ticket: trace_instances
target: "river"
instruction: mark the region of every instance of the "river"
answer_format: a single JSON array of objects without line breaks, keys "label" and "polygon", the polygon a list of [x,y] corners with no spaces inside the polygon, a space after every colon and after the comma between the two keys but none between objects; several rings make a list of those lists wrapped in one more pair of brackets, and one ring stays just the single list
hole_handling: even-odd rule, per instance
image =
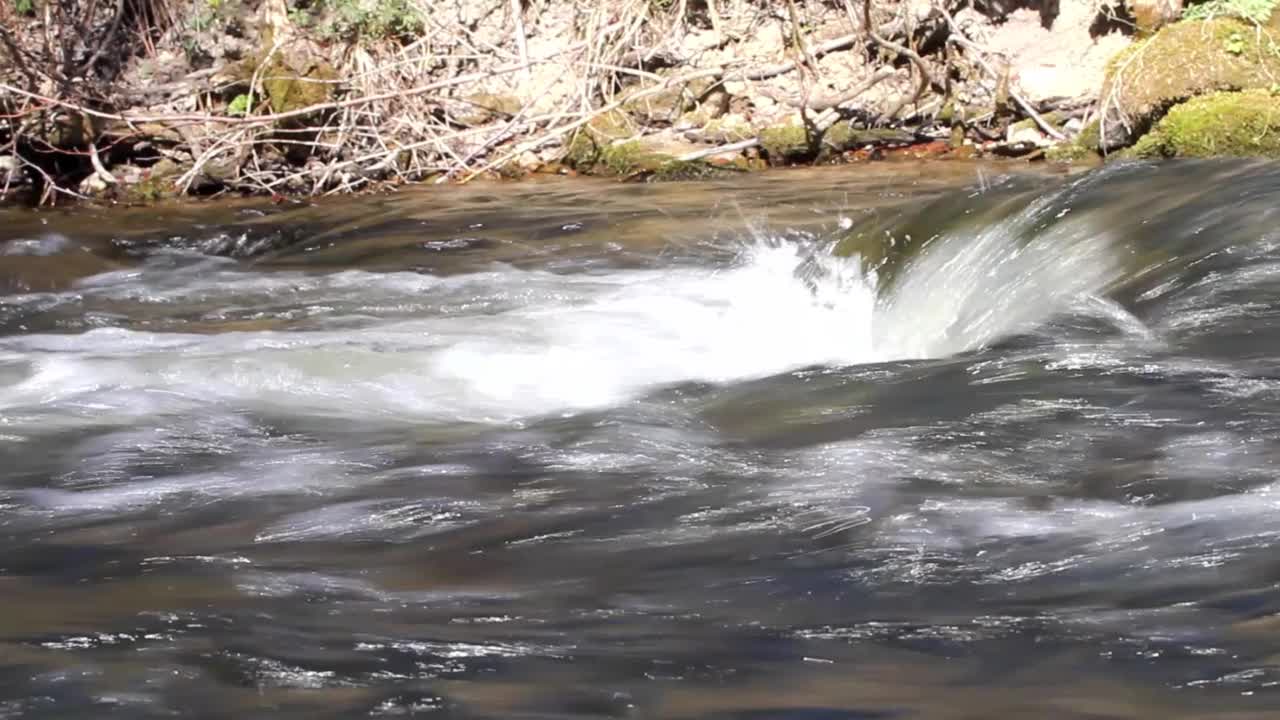
[{"label": "river", "polygon": [[703,183],[623,184],[560,178],[299,203],[248,201],[0,214],[0,718],[713,718],[719,720],[1277,718],[1280,704],[1280,165],[1222,161],[1115,165],[1082,173],[943,161],[773,172]]}]

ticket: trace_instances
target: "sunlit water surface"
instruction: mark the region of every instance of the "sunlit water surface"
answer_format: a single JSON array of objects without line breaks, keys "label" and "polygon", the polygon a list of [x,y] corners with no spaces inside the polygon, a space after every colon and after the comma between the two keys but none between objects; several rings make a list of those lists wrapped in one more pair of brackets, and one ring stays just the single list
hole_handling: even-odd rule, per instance
[{"label": "sunlit water surface", "polygon": [[0,215],[0,718],[299,717],[864,719],[869,718],[1275,718],[1280,706],[1280,166],[1250,163],[1128,164],[1076,175],[936,162],[776,173],[705,184],[626,185],[563,179],[275,206],[249,202]]}]

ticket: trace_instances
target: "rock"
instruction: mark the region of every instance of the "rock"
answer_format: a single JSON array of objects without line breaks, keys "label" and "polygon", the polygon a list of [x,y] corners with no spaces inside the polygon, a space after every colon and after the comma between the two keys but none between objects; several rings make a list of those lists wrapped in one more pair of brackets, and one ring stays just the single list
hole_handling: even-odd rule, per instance
[{"label": "rock", "polygon": [[814,148],[810,141],[810,133],[801,125],[787,124],[765,128],[759,132],[760,145],[767,156],[771,164],[782,164],[807,158],[813,154]]},{"label": "rock", "polygon": [[331,99],[337,74],[328,62],[321,60],[310,62],[295,62],[279,59],[272,62],[263,73],[262,85],[273,112],[284,113],[323,103]]},{"label": "rock", "polygon": [[175,177],[179,176],[186,170],[176,162],[168,158],[162,158],[149,169],[149,177],[154,179]]},{"label": "rock", "polygon": [[849,122],[840,122],[829,128],[823,135],[822,142],[825,148],[837,151],[843,151],[872,146],[903,145],[914,143],[920,139],[914,131],[896,128],[876,128],[864,129],[855,127]]},{"label": "rock", "polygon": [[194,187],[198,189],[208,189],[225,187],[233,184],[238,177],[241,158],[221,156],[204,163],[194,181]]},{"label": "rock", "polygon": [[480,126],[495,120],[506,119],[520,112],[522,106],[520,100],[514,96],[490,93],[475,93],[465,97],[455,116],[458,121],[468,126]]},{"label": "rock", "polygon": [[686,137],[693,141],[710,145],[722,145],[738,142],[756,137],[758,133],[739,115],[733,114],[711,121],[701,128],[692,130],[686,133]]},{"label": "rock", "polygon": [[1038,151],[1043,150],[1043,146],[1036,142],[1027,141],[1007,142],[994,144],[989,150],[993,155],[1001,157],[1020,157],[1029,156]]},{"label": "rock", "polygon": [[1268,90],[1255,89],[1239,92],[1221,92],[1197,97],[1175,106],[1144,136],[1127,153],[1137,157],[1253,157],[1280,158],[1280,97]]},{"label": "rock", "polygon": [[93,173],[81,181],[77,190],[80,194],[91,197],[100,197],[112,186],[96,173]]},{"label": "rock", "polygon": [[628,115],[618,111],[614,111],[597,115],[580,131],[574,134],[564,151],[563,161],[571,167],[581,170],[589,169],[600,162],[602,156],[607,149],[625,139],[635,136],[639,129]]},{"label": "rock", "polygon": [[[1033,120],[1027,119],[1010,125],[1007,129],[1005,142],[1010,145],[1029,145],[1036,148],[1048,147],[1053,144],[1051,140]],[[1053,124],[1052,116],[1045,116],[1046,122]]]},{"label": "rock", "polygon": [[1181,17],[1183,10],[1183,0],[1126,0],[1126,5],[1139,31],[1146,34],[1152,33],[1164,26],[1175,22]]},{"label": "rock", "polygon": [[705,92],[699,102],[699,110],[705,113],[707,117],[713,119],[721,117],[728,113],[732,97],[722,85],[715,85]]},{"label": "rock", "polygon": [[21,169],[21,165],[16,158],[10,155],[0,155],[0,187],[13,184],[22,176]]},{"label": "rock", "polygon": [[516,166],[521,170],[527,172],[532,172],[539,168],[544,163],[537,153],[527,151],[520,154],[514,161]]},{"label": "rock", "polygon": [[[672,123],[683,114],[696,108],[702,95],[711,87],[712,81],[707,78],[692,82],[672,84],[655,90],[652,86],[643,87],[629,93],[632,97],[624,98],[621,109],[642,122],[649,124],[665,124]],[[724,102],[727,106],[727,95]]]},{"label": "rock", "polygon": [[641,177],[658,180],[678,180],[704,178],[720,172],[715,163],[679,160],[680,156],[706,148],[682,140],[673,133],[661,133],[644,137],[599,144],[596,152],[587,163],[580,156],[572,165],[579,170],[589,170],[595,174],[608,175],[628,178]]},{"label": "rock", "polygon": [[1239,20],[1222,18],[1205,21],[1189,20],[1166,26],[1149,39],[1135,44],[1112,60],[1108,79],[1103,88],[1104,112],[1098,148],[1105,152],[1128,145],[1155,123],[1168,107],[1198,95],[1217,91],[1268,88],[1280,77],[1280,48],[1269,34]]},{"label": "rock", "polygon": [[1076,140],[1077,141],[1062,142],[1045,149],[1045,159],[1050,162],[1075,164],[1101,160],[1095,148]]}]

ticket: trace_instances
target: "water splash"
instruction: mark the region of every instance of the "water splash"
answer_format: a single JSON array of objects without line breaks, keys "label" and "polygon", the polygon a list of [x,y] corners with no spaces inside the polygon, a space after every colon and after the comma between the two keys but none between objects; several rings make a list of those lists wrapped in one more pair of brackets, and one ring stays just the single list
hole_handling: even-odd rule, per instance
[{"label": "water splash", "polygon": [[[279,274],[265,277],[233,273],[221,283],[200,280],[199,297],[208,304],[289,287],[309,309],[310,330],[303,332],[239,332],[211,335],[104,329],[77,335],[31,335],[5,339],[0,349],[29,359],[32,370],[22,380],[0,388],[0,408],[65,401],[93,405],[124,416],[154,413],[160,405],[209,398],[251,408],[323,415],[331,408],[386,418],[499,421],[617,404],[657,386],[684,381],[731,382],[820,365],[847,365],[947,355],[977,348],[1049,318],[1079,298],[1098,291],[1117,275],[1108,238],[1062,224],[1024,244],[1013,239],[1015,230],[1035,217],[1029,212],[970,236],[943,237],[910,261],[891,291],[878,294],[875,273],[864,273],[858,258],[839,258],[808,243],[768,237],[744,244],[736,260],[721,268],[684,267],[567,275],[507,268],[407,285],[404,276],[344,271],[341,285]],[[148,289],[136,286],[148,273],[132,273],[127,281],[153,305],[179,301],[190,292],[164,274]],[[413,314],[384,318],[378,312],[396,292],[413,294]],[[461,309],[448,301],[459,292],[475,293],[479,284],[492,301]],[[112,296],[121,292],[109,278],[84,283],[80,293]],[[357,330],[349,329],[353,317],[364,318]],[[361,297],[377,299],[367,308]]]},{"label": "water splash", "polygon": [[[1007,336],[1032,329],[1086,299],[1095,298],[1124,274],[1116,240],[1087,223],[1066,221],[1035,231],[1049,205],[1043,200],[1003,222],[982,228],[970,234],[942,236],[911,260],[882,300],[875,317],[874,342],[885,354],[896,358],[945,356],[984,347]],[[1030,230],[1032,237],[1026,241],[1014,239]]]}]

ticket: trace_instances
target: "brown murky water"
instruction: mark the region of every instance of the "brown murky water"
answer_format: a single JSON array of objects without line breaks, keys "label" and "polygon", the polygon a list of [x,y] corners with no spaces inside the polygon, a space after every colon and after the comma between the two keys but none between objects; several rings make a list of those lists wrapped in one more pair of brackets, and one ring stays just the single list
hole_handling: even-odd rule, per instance
[{"label": "brown murky water", "polygon": [[[1280,167],[1257,163],[1122,165],[1079,175],[938,162],[769,174],[707,184],[627,185],[561,179],[278,206],[254,202],[0,215],[0,718],[146,717],[735,718],[1271,718],[1280,713],[1280,580],[1274,547],[1280,535],[1280,233]],[[831,254],[840,242],[890,259],[877,268]]]}]

